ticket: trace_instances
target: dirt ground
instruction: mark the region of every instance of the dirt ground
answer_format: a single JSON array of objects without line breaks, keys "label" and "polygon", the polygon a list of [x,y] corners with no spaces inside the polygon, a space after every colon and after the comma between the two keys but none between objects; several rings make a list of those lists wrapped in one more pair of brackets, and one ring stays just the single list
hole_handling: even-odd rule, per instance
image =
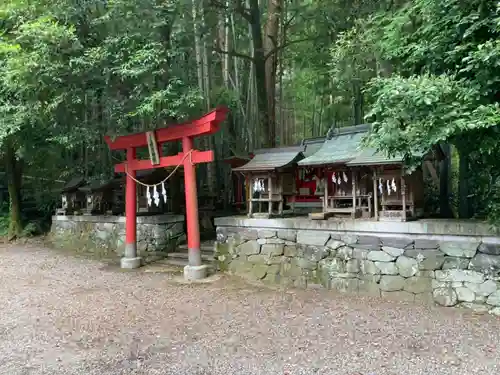
[{"label": "dirt ground", "polygon": [[226,375],[233,374],[337,374],[341,375],[424,374],[483,375],[500,373],[500,318],[484,315],[474,315],[467,311],[427,307],[411,304],[384,302],[380,300],[340,295],[325,291],[274,290],[247,284],[240,279],[224,276],[212,283],[189,285],[176,282],[176,274],[139,271],[125,272],[98,261],[61,253],[32,245],[4,246],[0,247],[0,295],[2,303],[0,310],[0,374],[87,374],[111,375],[124,374]]}]

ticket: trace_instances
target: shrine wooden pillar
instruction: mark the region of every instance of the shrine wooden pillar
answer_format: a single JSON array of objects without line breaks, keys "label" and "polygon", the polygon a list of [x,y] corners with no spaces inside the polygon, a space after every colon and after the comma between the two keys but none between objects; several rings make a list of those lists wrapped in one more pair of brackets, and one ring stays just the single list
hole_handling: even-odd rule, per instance
[{"label": "shrine wooden pillar", "polygon": [[[138,268],[141,264],[141,258],[137,256],[136,226],[137,206],[137,190],[136,183],[133,178],[136,178],[136,170],[132,170],[127,173],[126,178],[125,208],[126,214],[125,222],[126,220],[126,232],[124,256],[121,260],[121,268]],[[136,157],[136,150],[133,146],[126,149],[127,163],[131,164]]]},{"label": "shrine wooden pillar", "polygon": [[378,221],[379,217],[378,197],[377,180],[377,171],[376,167],[374,167],[373,172],[373,185],[374,205],[374,210],[375,220]]},{"label": "shrine wooden pillar", "polygon": [[352,219],[355,219],[356,217],[356,174],[354,168],[352,170],[352,201],[353,209],[351,215]]},{"label": "shrine wooden pillar", "polygon": [[[184,170],[186,210],[186,218],[188,246],[188,255],[189,265],[194,266],[201,266],[202,262],[200,250],[200,241],[199,222],[196,179],[195,166],[192,162],[191,158],[185,158],[183,162]],[[182,142],[183,153],[185,155],[193,150],[193,139],[189,137],[183,137]]]},{"label": "shrine wooden pillar", "polygon": [[401,184],[400,190],[402,199],[402,221],[406,221],[407,216],[406,194],[406,184],[403,171],[402,169],[400,180],[401,180],[400,184]]}]

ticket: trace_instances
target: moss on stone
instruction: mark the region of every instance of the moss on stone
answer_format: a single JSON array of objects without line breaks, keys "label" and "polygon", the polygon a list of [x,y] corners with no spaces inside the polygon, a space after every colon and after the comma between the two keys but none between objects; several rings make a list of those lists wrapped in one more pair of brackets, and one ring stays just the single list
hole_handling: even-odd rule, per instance
[{"label": "moss on stone", "polygon": [[215,254],[214,254],[216,265],[219,270],[224,272],[230,270],[231,257],[230,252],[230,246],[227,242],[225,243],[221,243],[217,242],[215,246]]},{"label": "moss on stone", "polygon": [[229,245],[226,241],[226,243],[221,243],[217,242],[215,246],[215,254],[216,256],[223,255],[229,255]]},{"label": "moss on stone", "polygon": [[228,267],[229,271],[235,274],[240,275],[244,275],[249,273],[252,267],[252,266],[246,259],[242,258],[237,258],[232,260],[232,262],[230,262]]},{"label": "moss on stone", "polygon": [[256,264],[252,267],[251,272],[252,276],[256,279],[259,280],[263,279],[267,274],[269,266],[262,264]]}]

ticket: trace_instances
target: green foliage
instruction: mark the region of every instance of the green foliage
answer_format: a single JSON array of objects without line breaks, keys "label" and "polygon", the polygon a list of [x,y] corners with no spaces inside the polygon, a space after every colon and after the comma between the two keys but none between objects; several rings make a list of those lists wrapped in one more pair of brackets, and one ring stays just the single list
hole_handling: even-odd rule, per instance
[{"label": "green foliage", "polygon": [[10,221],[8,212],[8,208],[7,211],[7,212],[2,211],[0,214],[0,237],[7,237],[9,231]]},{"label": "green foliage", "polygon": [[438,143],[450,143],[457,144],[464,141],[471,133],[494,126],[500,122],[500,108],[498,103],[481,104],[481,94],[477,87],[471,85],[465,80],[459,80],[446,75],[437,76],[426,74],[405,78],[399,75],[394,75],[388,78],[376,78],[371,81],[367,90],[368,94],[375,99],[368,117],[373,124],[373,132],[368,140],[375,148],[386,150],[391,154],[402,153],[409,156],[429,151]]},{"label": "green foliage", "polygon": [[76,174],[108,176],[112,173],[112,160],[103,139],[104,134],[117,135],[156,127],[169,117],[181,118],[190,114],[201,101],[199,90],[185,73],[183,62],[190,47],[184,40],[183,29],[173,26],[179,14],[185,11],[179,2],[148,0],[134,2],[115,0],[104,3],[92,0],[83,2],[75,0],[37,1],[9,0],[0,4],[0,160],[5,152],[6,143],[13,147],[25,174],[47,186],[43,197],[35,197],[37,215],[44,217],[53,210],[57,193],[55,180],[67,180]]},{"label": "green foliage", "polygon": [[[102,125],[106,126],[108,132],[117,134],[129,131],[132,124],[149,127],[160,119],[171,116],[182,117],[200,100],[199,95],[178,76],[172,73],[169,67],[177,54],[167,48],[169,41],[165,40],[164,29],[172,10],[172,4],[168,2],[158,6],[154,1],[135,2],[133,6],[129,2],[119,1],[108,2],[105,7],[97,6],[98,2],[88,2],[86,8],[80,9],[78,3],[67,0],[42,9],[15,8],[12,3],[2,11],[11,26],[0,50],[3,56],[1,70],[3,98],[5,104],[1,108],[4,115],[0,130],[8,134],[36,124],[38,131],[45,131],[45,138],[73,148],[82,142],[94,144],[98,137],[102,140]],[[96,124],[97,117],[106,123]]]},{"label": "green foliage", "polygon": [[[227,104],[231,109],[231,118],[218,135],[205,144],[216,149],[218,158],[252,148],[261,136],[256,121],[259,110],[251,58],[241,59],[237,55],[251,55],[252,41],[245,15],[235,5],[224,11],[205,2],[197,19],[193,19],[193,0],[125,0],[35,0],[5,0],[0,6],[0,160],[7,144],[14,148],[24,172],[39,184],[31,190],[40,216],[51,211],[57,198],[55,180],[67,180],[75,174],[104,177],[111,175],[113,160],[103,140],[104,134],[113,136],[155,128],[172,118],[179,120],[206,110],[207,105]],[[367,114],[375,129],[367,142],[392,154],[403,153],[411,166],[419,162],[416,156],[443,142],[451,143],[469,162],[471,195],[477,215],[500,221],[500,161],[497,156],[500,152],[498,124],[500,120],[500,14],[496,2],[485,0],[458,1],[454,0],[368,1],[308,0],[282,3],[281,28],[284,32],[276,42],[278,59],[276,116],[280,124],[276,134],[282,143],[291,144],[305,137],[323,135],[331,125],[350,125]],[[229,61],[214,51],[224,27],[229,28]],[[261,3],[262,23],[267,20],[266,7]],[[201,75],[197,59],[205,53]]]},{"label": "green foliage", "polygon": [[[498,192],[500,162],[493,157],[500,152],[498,141],[498,125],[500,121],[499,101],[500,97],[498,68],[500,64],[500,37],[498,5],[491,1],[475,0],[464,2],[453,0],[414,0],[369,16],[362,28],[358,27],[343,35],[332,54],[333,67],[350,65],[351,69],[334,68],[336,80],[341,83],[342,74],[346,74],[346,82],[358,80],[364,83],[365,100],[371,105],[367,117],[374,125],[373,132],[366,142],[391,154],[403,153],[408,163],[414,166],[421,161],[415,157],[441,143],[452,143],[463,158],[467,159],[470,173],[459,177],[460,181],[467,179],[471,188],[467,200],[472,199],[475,213],[480,216],[487,216],[494,222],[500,222]],[[376,62],[374,72],[366,68],[373,66],[373,56]]]},{"label": "green foliage", "polygon": [[[46,222],[39,220],[31,221],[26,223],[23,228],[20,234],[20,237],[30,237],[42,234],[48,230]],[[0,212],[0,238],[4,238],[8,237],[9,233],[10,221],[10,217],[8,212]]]},{"label": "green foliage", "polygon": [[350,102],[354,100],[357,93],[354,88],[365,86],[371,79],[377,75],[377,62],[373,45],[368,37],[367,33],[369,29],[365,22],[359,22],[350,29],[341,33],[331,49],[331,61],[329,65],[334,87],[337,89],[342,97]]}]

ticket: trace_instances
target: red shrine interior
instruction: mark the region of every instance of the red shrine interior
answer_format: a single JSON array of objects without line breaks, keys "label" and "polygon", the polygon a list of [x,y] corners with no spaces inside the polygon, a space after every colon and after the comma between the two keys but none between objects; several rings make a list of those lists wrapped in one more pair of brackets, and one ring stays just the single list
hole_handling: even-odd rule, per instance
[{"label": "red shrine interior", "polygon": [[323,176],[323,171],[319,168],[297,168],[295,179],[297,195],[292,198],[296,204],[304,203],[302,204],[321,204],[321,200],[320,198],[323,194],[322,192],[317,190],[318,186],[318,181],[322,181],[321,180]]}]

